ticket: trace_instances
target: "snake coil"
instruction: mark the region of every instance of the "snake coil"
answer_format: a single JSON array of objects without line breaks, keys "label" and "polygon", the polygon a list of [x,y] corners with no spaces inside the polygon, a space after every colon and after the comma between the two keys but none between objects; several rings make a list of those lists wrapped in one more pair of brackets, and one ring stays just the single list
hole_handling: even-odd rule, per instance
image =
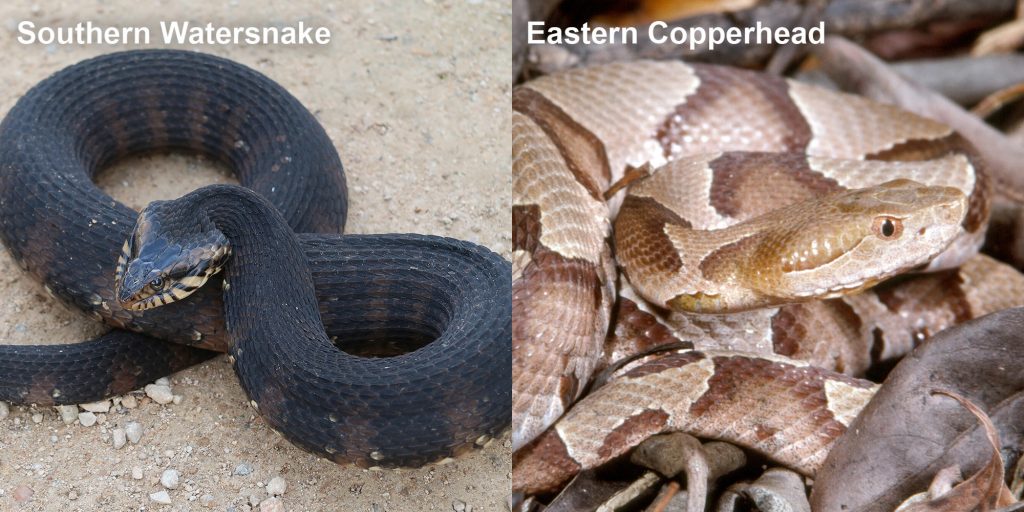
[{"label": "snake coil", "polygon": [[[17,102],[0,126],[0,237],[17,262],[56,295],[116,328],[97,339],[70,345],[0,346],[0,400],[46,404],[81,403],[124,392],[211,356],[211,351],[235,351],[236,370],[260,413],[302,447],[336,460],[367,467],[417,466],[452,456],[497,434],[509,424],[511,304],[508,262],[484,248],[466,242],[424,235],[342,235],[347,207],[344,173],[334,146],[312,114],[276,83],[251,69],[225,59],[186,51],[150,50],[109,54],[74,65],[41,82]],[[298,270],[308,267],[317,299],[301,301],[342,349],[360,354],[388,342],[409,353],[377,358],[341,355],[349,364],[323,367],[326,347],[312,347],[299,332],[276,332],[272,353],[241,352],[232,325],[225,326],[223,292],[216,279],[175,304],[144,311],[123,308],[115,295],[114,273],[120,249],[131,234],[138,214],[98,189],[92,180],[99,170],[132,154],[174,149],[203,155],[233,170],[241,183],[267,199],[296,234],[294,251],[277,264],[291,265],[292,273],[272,272],[237,261],[228,264],[259,273],[252,288],[235,279],[232,292],[243,298],[229,315],[262,321],[282,300]],[[310,404],[345,404],[344,408],[317,411],[323,421],[312,421]],[[249,365],[258,357],[265,365]]]}]

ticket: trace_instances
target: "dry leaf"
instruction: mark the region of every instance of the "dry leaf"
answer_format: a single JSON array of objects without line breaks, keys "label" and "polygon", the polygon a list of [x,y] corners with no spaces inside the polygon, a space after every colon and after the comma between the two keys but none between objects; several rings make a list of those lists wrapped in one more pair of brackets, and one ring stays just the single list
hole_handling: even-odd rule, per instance
[{"label": "dry leaf", "polygon": [[965,474],[973,474],[988,462],[991,450],[983,428],[954,401],[930,394],[933,389],[953,390],[989,411],[1003,445],[1016,455],[1024,444],[1024,370],[1024,344],[1020,341],[1024,326],[1024,307],[1000,311],[943,331],[913,351],[894,368],[877,394],[833,447],[821,470],[817,473],[811,502],[815,511],[892,511],[905,496],[926,490],[933,474],[953,464],[960,464]]}]

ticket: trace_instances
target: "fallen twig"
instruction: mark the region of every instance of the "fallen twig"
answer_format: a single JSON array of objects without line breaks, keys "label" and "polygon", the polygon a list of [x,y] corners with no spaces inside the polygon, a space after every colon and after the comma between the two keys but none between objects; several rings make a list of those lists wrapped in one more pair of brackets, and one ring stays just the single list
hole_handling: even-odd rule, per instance
[{"label": "fallen twig", "polygon": [[897,105],[907,110],[948,124],[974,145],[988,165],[992,177],[997,185],[996,190],[1010,199],[1024,200],[1024,174],[1019,171],[1020,162],[1024,161],[1024,149],[1012,143],[1002,134],[948,99],[907,79],[891,69],[883,62],[853,43],[842,38],[830,37],[826,44],[815,50],[822,62],[822,69],[843,89],[853,91],[881,102]]}]

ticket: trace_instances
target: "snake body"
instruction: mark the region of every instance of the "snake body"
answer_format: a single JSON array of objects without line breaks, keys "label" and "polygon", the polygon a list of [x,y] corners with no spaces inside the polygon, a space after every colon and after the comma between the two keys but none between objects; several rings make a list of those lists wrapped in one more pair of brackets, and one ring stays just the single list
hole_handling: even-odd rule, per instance
[{"label": "snake body", "polygon": [[[221,58],[191,52],[156,50],[110,54],[74,65],[41,82],[17,102],[0,126],[0,237],[17,262],[56,295],[115,327],[111,333],[86,342],[63,346],[0,346],[0,399],[21,403],[81,403],[127,391],[211,355],[211,351],[239,350],[238,334],[225,327],[222,286],[212,282],[176,304],[143,311],[123,307],[115,295],[115,266],[139,214],[99,191],[91,179],[100,169],[125,156],[151,151],[178,150],[202,154],[234,170],[241,184],[267,198],[297,235],[297,244],[278,265],[293,265],[290,274],[237,265],[258,272],[259,286],[234,284],[245,305],[232,313],[236,319],[262,318],[277,307],[274,289],[288,290],[288,279],[310,279],[300,272],[308,267],[318,302],[302,301],[306,320],[318,319],[340,347],[359,353],[390,342],[410,352],[385,359],[355,357],[339,367],[323,367],[326,348],[311,346],[301,332],[277,331],[276,344],[233,356],[252,403],[266,419],[301,446],[333,459],[366,467],[416,466],[450,457],[497,434],[508,423],[509,391],[501,382],[509,376],[510,311],[507,261],[481,247],[461,241],[421,235],[341,236],[347,208],[345,180],[337,151],[311,113],[276,83],[249,68]],[[320,421],[312,421],[309,402],[337,405],[342,397],[353,398],[345,408],[319,410]],[[298,373],[316,367],[315,379]]]},{"label": "snake body", "polygon": [[[676,430],[732,441],[812,475],[835,439],[872,394],[873,384],[842,374],[861,374],[872,363],[900,356],[926,337],[950,325],[1024,301],[1024,278],[1011,268],[975,253],[986,231],[991,191],[981,161],[957,134],[944,125],[871,101],[753,72],[706,65],[640,61],[582,68],[529,81],[513,92],[513,313],[513,406],[514,488],[529,493],[550,492],[578,471],[602,465],[655,433]],[[697,349],[656,357],[623,372],[570,408],[597,369],[664,343],[691,342]],[[614,183],[640,174],[624,198],[603,196]],[[895,281],[855,294],[894,274],[923,269],[937,272]]]}]

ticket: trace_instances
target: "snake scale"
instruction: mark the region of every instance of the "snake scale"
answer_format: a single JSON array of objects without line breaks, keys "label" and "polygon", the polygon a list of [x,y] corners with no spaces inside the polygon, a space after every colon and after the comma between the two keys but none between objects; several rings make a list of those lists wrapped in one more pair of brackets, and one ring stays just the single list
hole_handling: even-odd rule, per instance
[{"label": "snake scale", "polygon": [[[896,360],[933,333],[970,318],[1024,303],[1024,276],[1008,266],[976,253],[984,237],[993,193],[982,163],[967,142],[945,125],[861,98],[746,70],[678,62],[637,61],[580,68],[528,81],[513,91],[513,489],[530,495],[555,491],[579,471],[599,467],[658,432],[681,431],[735,443],[812,476],[832,445],[878,387],[860,377],[874,364]],[[694,348],[642,356],[654,348],[690,343]],[[602,384],[590,384],[595,373],[608,366],[616,371]],[[617,370],[614,362],[644,356]],[[627,194],[611,194],[628,182]]]},{"label": "snake scale", "polygon": [[[337,152],[318,121],[293,96],[265,76],[226,59],[186,51],[150,50],[109,54],[73,65],[42,81],[19,100],[0,125],[0,234],[15,260],[53,294],[116,328],[108,334],[72,345],[0,345],[0,400],[44,404],[82,403],[121,393],[221,352],[226,352],[253,405],[272,427],[303,448],[333,460],[368,467],[417,466],[446,459],[487,441],[509,425],[511,316],[509,262],[486,249],[467,242],[425,235],[342,235],[347,208],[345,177]],[[245,188],[207,187],[175,202],[153,204],[142,217],[95,187],[93,176],[109,164],[133,154],[170,149],[201,154],[233,170]],[[195,227],[218,229],[232,245],[223,283],[218,276],[174,304],[143,310],[114,291],[132,284],[129,271],[114,283],[122,247],[130,248],[128,269],[161,263],[142,260],[152,254],[181,253],[189,264],[208,272],[200,239],[182,234]],[[179,275],[172,269],[166,277],[148,281],[151,288],[178,292],[211,276]],[[145,238],[142,248],[128,242]]]}]

